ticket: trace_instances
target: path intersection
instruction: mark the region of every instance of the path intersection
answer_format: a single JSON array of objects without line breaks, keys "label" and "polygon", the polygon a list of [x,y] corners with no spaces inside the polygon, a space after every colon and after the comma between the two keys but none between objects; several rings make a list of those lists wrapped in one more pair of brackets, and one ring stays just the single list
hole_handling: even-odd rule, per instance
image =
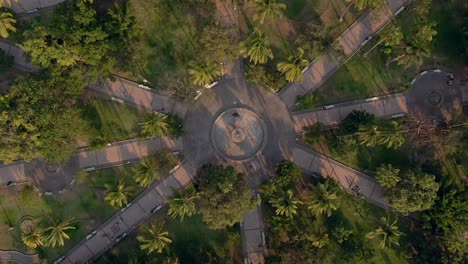
[{"label": "path intersection", "polygon": [[[175,113],[183,117],[185,134],[178,140],[163,138],[149,139],[145,141],[131,141],[119,142],[99,151],[80,150],[62,169],[80,169],[91,170],[137,161],[163,147],[181,151],[186,159],[170,172],[164,179],[157,181],[127,206],[118,212],[59,259],[56,263],[87,263],[96,259],[161,208],[176,189],[183,189],[192,183],[200,166],[207,163],[217,163],[233,166],[245,175],[254,196],[258,196],[257,190],[261,183],[274,176],[274,166],[283,159],[294,161],[306,174],[334,177],[348,192],[356,185],[367,200],[387,209],[389,204],[384,198],[383,190],[374,179],[339,162],[305,147],[298,142],[304,127],[319,121],[328,126],[336,126],[353,110],[365,110],[381,118],[393,118],[408,114],[428,112],[435,116],[445,115],[442,105],[427,106],[427,101],[421,98],[429,96],[424,88],[429,83],[438,83],[437,93],[445,98],[445,102],[458,104],[460,100],[459,86],[446,87],[443,82],[446,73],[437,70],[429,71],[418,76],[410,90],[405,93],[338,104],[325,110],[320,108],[299,112],[292,112],[297,97],[313,91],[332,75],[346,60],[324,53],[311,63],[304,74],[304,82],[290,84],[278,94],[255,87],[245,81],[242,58],[226,64],[224,78],[206,95],[201,96],[195,105],[187,106],[140,84],[117,77],[115,81],[105,80],[89,85],[88,91],[107,97],[117,102],[123,103],[152,112]],[[379,11],[379,19],[375,19],[376,14],[366,13],[343,34],[340,40],[346,57],[351,56],[407,5],[410,0],[388,0],[389,4],[385,10]],[[241,235],[246,263],[263,263],[266,251],[261,208],[260,204],[254,210],[244,213],[244,220],[241,224]],[[2,48],[14,55],[16,66],[31,71],[37,69],[24,60],[21,49],[11,43],[0,42]],[[29,164],[18,162],[8,166],[0,166],[0,170],[9,171],[16,177],[27,179]],[[38,175],[29,180],[40,186],[47,186],[47,175]],[[44,166],[41,160],[35,166]],[[61,186],[54,189],[66,188]]]}]

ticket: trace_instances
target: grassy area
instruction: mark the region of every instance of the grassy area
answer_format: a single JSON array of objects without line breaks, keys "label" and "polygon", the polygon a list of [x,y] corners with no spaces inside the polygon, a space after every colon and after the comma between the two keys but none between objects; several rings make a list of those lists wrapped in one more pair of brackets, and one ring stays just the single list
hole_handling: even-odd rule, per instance
[{"label": "grassy area", "polygon": [[[21,243],[21,231],[19,227],[21,220],[25,217],[30,217],[33,219],[43,219],[51,216],[63,219],[71,217],[77,219],[76,228],[70,232],[70,240],[67,240],[63,248],[39,248],[38,253],[43,257],[49,260],[55,259],[64,252],[72,247],[103,222],[116,211],[103,201],[105,193],[104,187],[115,182],[117,176],[125,178],[130,182],[133,176],[133,169],[136,164],[130,165],[120,166],[101,170],[89,173],[84,173],[79,176],[76,183],[71,190],[66,191],[59,195],[49,196],[39,196],[33,188],[29,186],[18,186],[18,191],[3,189],[0,198],[2,209],[0,213],[0,249],[12,249],[24,252],[28,249]],[[137,188],[134,194],[134,197],[143,189]],[[10,225],[13,229],[7,229]]]},{"label": "grassy area", "polygon": [[[139,132],[138,127],[138,122],[143,119],[146,112],[125,104],[123,104],[99,97],[93,97],[85,103],[83,113],[85,120],[88,120],[91,126],[96,129],[97,135],[95,140],[103,144],[137,137]],[[99,145],[92,142],[91,145]]]},{"label": "grassy area", "polygon": [[183,222],[165,216],[166,211],[164,210],[154,217],[156,221],[166,221],[166,228],[172,241],[167,250],[160,254],[149,255],[139,249],[139,243],[136,239],[137,233],[142,232],[149,223],[142,225],[137,231],[132,233],[124,240],[100,258],[96,263],[128,263],[132,260],[141,263],[151,260],[155,260],[159,263],[168,256],[178,256],[180,263],[242,263],[242,254],[240,236],[238,227],[231,230],[220,230],[216,231],[212,230],[202,221],[202,217],[199,215],[184,218]]},{"label": "grassy area", "polygon": [[200,21],[202,16],[197,16],[196,11],[190,8],[190,5],[175,1],[165,0],[150,1],[146,0],[136,0],[129,3],[137,20],[143,31],[143,40],[139,43],[135,43],[138,57],[138,67],[141,74],[155,86],[162,86],[163,82],[161,80],[169,74],[177,74],[178,71],[187,67],[187,63],[195,57],[194,51],[196,43],[198,27],[202,27],[204,21]]},{"label": "grassy area", "polygon": [[[438,33],[434,41],[433,55],[426,59],[421,67],[411,67],[406,69],[393,63],[387,65],[387,59],[380,51],[378,46],[366,56],[363,55],[379,40],[375,38],[343,66],[315,92],[308,97],[315,97],[316,101],[305,105],[301,105],[302,109],[311,108],[320,105],[331,104],[403,91],[409,88],[410,82],[414,76],[421,70],[434,67],[453,68],[461,64],[461,55],[463,51],[463,35],[460,29],[463,17],[463,1],[457,0],[449,3],[442,1],[433,1],[429,19],[437,24],[436,29]],[[393,23],[401,28],[405,36],[411,36],[416,28],[414,19],[416,15],[413,9],[409,8],[396,18]]]},{"label": "grassy area", "polygon": [[378,50],[375,50],[365,57],[358,55],[352,58],[344,65],[328,80],[313,93],[309,96],[314,96],[317,100],[315,104],[309,105],[304,108],[309,108],[317,106],[349,101],[364,98],[384,95],[397,92],[402,92],[408,88],[412,79],[417,72],[415,69],[405,70],[398,66],[393,64],[387,66],[385,61]]}]

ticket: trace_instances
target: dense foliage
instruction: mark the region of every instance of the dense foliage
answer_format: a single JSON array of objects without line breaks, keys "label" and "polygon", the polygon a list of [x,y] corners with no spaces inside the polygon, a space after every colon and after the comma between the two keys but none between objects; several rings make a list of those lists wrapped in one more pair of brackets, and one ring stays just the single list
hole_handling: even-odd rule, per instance
[{"label": "dense foliage", "polygon": [[224,167],[220,165],[205,165],[199,170],[196,182],[196,188],[200,195],[200,199],[196,202],[198,210],[203,217],[203,221],[208,224],[211,229],[224,229],[242,221],[243,212],[251,209],[256,205],[256,201],[252,196],[243,175],[235,171],[233,167]]},{"label": "dense foliage", "polygon": [[0,132],[1,136],[0,143],[0,160],[7,162],[22,158],[28,160],[41,156],[53,161],[59,161],[66,160],[77,149],[77,140],[86,135],[87,123],[82,120],[80,111],[77,107],[77,99],[82,90],[83,80],[74,76],[48,75],[44,74],[39,76],[29,75],[17,79],[12,85],[8,93],[2,97],[0,108]]}]

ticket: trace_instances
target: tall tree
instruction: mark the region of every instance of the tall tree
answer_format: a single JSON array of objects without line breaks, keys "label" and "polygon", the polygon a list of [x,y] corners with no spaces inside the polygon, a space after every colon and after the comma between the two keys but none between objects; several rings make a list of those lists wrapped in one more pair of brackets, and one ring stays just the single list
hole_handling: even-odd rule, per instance
[{"label": "tall tree", "polygon": [[349,4],[345,10],[340,16],[339,21],[342,22],[345,15],[349,10],[352,5],[354,5],[357,10],[361,11],[368,8],[377,9],[381,8],[387,5],[387,4],[386,0],[346,0],[347,4],[348,2]]},{"label": "tall tree", "polygon": [[243,42],[241,51],[244,55],[248,57],[250,62],[252,62],[256,65],[257,64],[263,64],[267,62],[269,58],[272,59],[273,57],[273,53],[271,49],[270,44],[267,38],[263,32],[262,33],[257,27],[249,36],[246,41]]},{"label": "tall tree", "polygon": [[147,137],[158,137],[166,135],[168,133],[169,129],[167,120],[168,116],[163,114],[157,113],[159,114],[151,114],[141,122],[140,121],[139,125],[141,128],[141,135]]},{"label": "tall tree", "polygon": [[286,8],[286,4],[279,2],[276,0],[254,0],[254,1],[256,12],[254,15],[254,21],[258,21],[262,24],[266,21],[274,20],[282,16],[283,12]]},{"label": "tall tree", "polygon": [[423,21],[417,27],[416,32],[414,32],[413,36],[397,57],[393,61],[397,61],[398,64],[403,66],[407,68],[411,66],[420,67],[426,58],[430,57],[432,46],[433,38],[437,35],[437,31],[433,28],[437,25],[434,23],[430,23]]},{"label": "tall tree", "polygon": [[128,202],[128,197],[132,194],[134,189],[133,187],[128,185],[124,180],[120,179],[118,179],[115,185],[111,186],[107,186],[107,188],[106,195],[104,200],[112,206],[116,208],[120,208],[127,204]]},{"label": "tall tree", "polygon": [[45,237],[45,245],[48,246],[53,247],[60,246],[60,247],[64,246],[65,240],[71,239],[68,233],[68,232],[75,229],[76,228],[72,225],[76,222],[73,218],[68,218],[70,219],[61,220],[57,219],[53,219],[49,227],[48,227],[44,229]]},{"label": "tall tree", "polygon": [[437,192],[439,188],[439,184],[435,180],[435,176],[430,174],[417,171],[412,171],[410,170],[402,175],[400,180],[394,187],[386,188],[386,195],[391,207],[401,214],[406,215],[413,212],[426,210],[431,208],[437,197]]},{"label": "tall tree", "polygon": [[380,135],[379,142],[377,142],[381,145],[385,145],[388,148],[393,148],[395,149],[400,147],[405,141],[405,136],[407,132],[407,130],[403,128],[402,127],[399,123],[395,121],[392,121],[387,124],[383,124]]},{"label": "tall tree", "polygon": [[396,225],[398,217],[395,221],[391,222],[389,216],[386,218],[382,216],[379,220],[379,227],[376,229],[366,234],[366,239],[373,239],[379,236],[381,240],[380,244],[380,248],[383,249],[387,246],[390,247],[393,245],[399,246],[399,237],[405,234],[398,230],[398,226]]},{"label": "tall tree", "polygon": [[145,251],[150,254],[154,252],[158,253],[162,253],[162,252],[168,245],[172,243],[172,240],[168,237],[169,233],[164,230],[164,222],[158,222],[155,224],[151,224],[150,227],[146,228],[145,233],[141,235],[137,236],[137,240],[141,243],[140,249]]},{"label": "tall tree", "polygon": [[72,68],[82,71],[89,77],[96,77],[99,75],[109,75],[109,71],[113,67],[115,59],[110,54],[119,48],[111,40],[109,33],[104,30],[102,24],[98,21],[96,12],[91,5],[80,0],[68,1],[61,4],[55,9],[50,22],[47,26],[37,26],[23,34],[27,40],[21,45],[26,54],[30,55],[33,64],[49,69],[53,68],[62,71]]},{"label": "tall tree", "polygon": [[208,85],[214,82],[214,80],[221,76],[221,72],[219,71],[218,66],[217,64],[209,61],[207,61],[203,63],[199,63],[193,62],[189,64],[190,67],[188,71],[191,77],[192,82],[196,85],[202,86],[203,87]]},{"label": "tall tree", "polygon": [[135,181],[144,187],[148,187],[156,180],[160,178],[160,176],[158,172],[158,169],[154,160],[150,158],[145,158],[135,170]]},{"label": "tall tree", "polygon": [[385,54],[389,54],[393,52],[394,47],[398,47],[403,39],[403,34],[400,27],[398,27],[392,24],[391,24],[387,26],[379,33],[379,39],[375,45],[371,47],[368,51],[364,53],[364,57],[365,56],[377,47],[381,45],[382,45],[382,50]]},{"label": "tall tree", "polygon": [[203,221],[212,229],[223,229],[241,221],[243,217],[243,212],[247,210],[253,209],[257,202],[252,196],[243,175],[235,171],[233,167],[224,167],[220,165],[211,165],[209,164],[204,166],[199,170],[195,185],[200,197],[197,201],[197,208],[203,217]]},{"label": "tall tree", "polygon": [[377,168],[376,178],[380,185],[385,188],[391,188],[395,186],[401,179],[399,173],[400,175],[400,170],[397,168],[393,168],[392,164],[383,164]]},{"label": "tall tree", "polygon": [[332,212],[338,208],[338,196],[335,188],[332,184],[330,180],[328,180],[323,183],[319,183],[316,189],[309,191],[307,204],[308,208],[314,215],[319,216],[325,215],[329,217],[331,216]]},{"label": "tall tree", "polygon": [[277,66],[278,71],[279,71],[283,74],[284,74],[287,81],[292,82],[301,81],[303,76],[303,72],[304,68],[308,65],[308,61],[307,60],[303,58],[304,54],[304,50],[300,48],[298,48],[296,54],[292,56],[288,57],[287,61],[278,63]]},{"label": "tall tree", "polygon": [[4,11],[0,11],[0,37],[5,38],[7,38],[9,35],[9,31],[16,32],[16,28],[14,24],[16,23],[16,19],[14,18],[12,13]]},{"label": "tall tree", "polygon": [[275,209],[275,213],[279,216],[283,216],[288,218],[292,218],[294,216],[298,213],[298,206],[302,204],[302,200],[301,202],[297,197],[296,198],[292,190],[288,190],[285,192],[276,193],[269,201],[269,202]]},{"label": "tall tree", "polygon": [[42,156],[51,161],[66,161],[76,151],[78,139],[86,140],[89,126],[83,119],[78,106],[78,99],[82,92],[84,80],[68,74],[49,74],[43,73],[38,75],[26,75],[15,80],[0,104],[0,160],[6,163],[19,159],[29,160]]},{"label": "tall tree", "polygon": [[174,197],[168,199],[167,202],[169,206],[168,215],[173,218],[180,217],[182,222],[185,216],[193,216],[196,212],[195,200],[200,198],[200,196],[189,191],[178,191]]},{"label": "tall tree", "polygon": [[356,133],[357,136],[360,143],[360,144],[364,145],[368,147],[374,147],[379,144],[379,141],[381,137],[381,132],[378,125],[364,125],[364,126],[360,126],[358,131]]},{"label": "tall tree", "polygon": [[39,246],[43,246],[44,244],[45,239],[43,230],[34,225],[32,226],[31,226],[27,232],[23,232],[21,236],[21,239],[26,246],[32,249],[34,249],[38,247]]}]

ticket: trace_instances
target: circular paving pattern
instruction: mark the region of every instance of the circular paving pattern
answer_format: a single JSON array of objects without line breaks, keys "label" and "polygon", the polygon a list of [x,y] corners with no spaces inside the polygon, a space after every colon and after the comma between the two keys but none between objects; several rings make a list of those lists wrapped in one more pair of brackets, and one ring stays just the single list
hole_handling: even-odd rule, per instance
[{"label": "circular paving pattern", "polygon": [[215,120],[211,129],[211,137],[214,148],[223,158],[237,161],[246,160],[256,155],[262,148],[265,142],[266,132],[263,122],[254,112],[245,108],[231,108],[221,113]]}]

